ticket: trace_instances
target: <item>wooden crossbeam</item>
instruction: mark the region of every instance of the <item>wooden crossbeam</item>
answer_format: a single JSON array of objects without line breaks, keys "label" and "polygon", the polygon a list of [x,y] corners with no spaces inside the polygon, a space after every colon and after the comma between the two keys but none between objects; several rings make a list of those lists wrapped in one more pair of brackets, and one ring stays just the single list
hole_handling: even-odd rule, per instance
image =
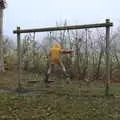
[{"label": "wooden crossbeam", "polygon": [[53,31],[66,30],[80,29],[90,28],[94,28],[103,27],[113,26],[113,23],[107,22],[109,23],[92,24],[81,25],[77,25],[67,26],[53,27],[42,28],[32,29],[25,29],[15,30],[12,32],[16,34],[17,33],[24,33],[37,32],[46,32]]}]

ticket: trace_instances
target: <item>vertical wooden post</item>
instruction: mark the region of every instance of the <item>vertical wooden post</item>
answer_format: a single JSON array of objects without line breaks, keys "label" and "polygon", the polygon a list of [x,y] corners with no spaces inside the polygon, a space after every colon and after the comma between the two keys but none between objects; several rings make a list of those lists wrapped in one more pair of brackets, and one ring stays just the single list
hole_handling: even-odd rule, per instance
[{"label": "vertical wooden post", "polygon": [[52,33],[50,31],[49,36],[49,42],[50,48],[53,47],[53,42],[52,37]]},{"label": "vertical wooden post", "polygon": [[4,9],[0,8],[0,73],[1,71],[4,72],[4,59],[3,46],[3,10]]},{"label": "vertical wooden post", "polygon": [[88,29],[86,27],[85,31],[86,37],[86,47],[85,50],[86,48],[85,53],[86,64],[85,62],[86,66],[85,64],[86,68],[86,75],[88,78],[88,71],[87,73],[88,69],[87,71],[88,67]]},{"label": "vertical wooden post", "polygon": [[[106,74],[105,87],[105,95],[108,96],[109,94],[109,90],[110,76],[110,39],[109,41],[110,35],[110,26],[108,25],[106,28]],[[110,20],[108,19],[106,19],[106,24],[109,24],[110,23]]]},{"label": "vertical wooden post", "polygon": [[21,92],[21,87],[22,89],[21,82],[21,39],[20,34],[19,30],[20,32],[20,27],[17,27],[17,32],[18,30],[17,35],[17,47],[18,61],[18,89],[17,87],[18,92]]}]

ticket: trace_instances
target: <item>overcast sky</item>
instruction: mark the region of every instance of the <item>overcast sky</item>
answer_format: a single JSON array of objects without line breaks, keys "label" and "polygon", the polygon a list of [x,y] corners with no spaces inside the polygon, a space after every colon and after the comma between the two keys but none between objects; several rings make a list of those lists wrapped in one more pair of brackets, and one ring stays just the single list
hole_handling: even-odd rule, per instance
[{"label": "overcast sky", "polygon": [[69,21],[71,25],[76,24],[80,24],[99,23],[104,22],[106,18],[109,18],[114,24],[116,26],[118,25],[120,18],[120,0],[7,0],[8,6],[4,11],[4,34],[9,36],[13,36],[12,30],[13,31],[18,26],[20,26],[22,28],[37,28],[42,27],[55,26],[56,24],[56,20],[59,24],[59,22],[63,22],[66,18]]}]

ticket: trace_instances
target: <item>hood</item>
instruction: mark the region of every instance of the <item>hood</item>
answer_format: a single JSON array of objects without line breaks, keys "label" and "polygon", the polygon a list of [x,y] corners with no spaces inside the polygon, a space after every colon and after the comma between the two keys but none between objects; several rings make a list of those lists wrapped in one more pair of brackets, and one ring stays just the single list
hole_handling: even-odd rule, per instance
[{"label": "hood", "polygon": [[55,48],[61,48],[61,45],[60,44],[56,44],[52,47]]}]

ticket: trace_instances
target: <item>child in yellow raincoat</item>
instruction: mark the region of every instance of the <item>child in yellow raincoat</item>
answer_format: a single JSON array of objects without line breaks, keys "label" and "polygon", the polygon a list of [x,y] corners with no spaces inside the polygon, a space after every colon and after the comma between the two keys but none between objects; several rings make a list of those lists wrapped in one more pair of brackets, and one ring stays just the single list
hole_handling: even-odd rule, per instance
[{"label": "child in yellow raincoat", "polygon": [[44,81],[47,83],[49,78],[49,76],[54,65],[57,65],[61,67],[63,71],[65,76],[66,76],[66,70],[64,64],[62,62],[61,58],[61,54],[67,54],[65,53],[69,54],[73,52],[72,50],[65,50],[61,48],[60,44],[56,44],[50,49],[49,54],[49,58],[48,56],[49,62],[49,67]]}]

